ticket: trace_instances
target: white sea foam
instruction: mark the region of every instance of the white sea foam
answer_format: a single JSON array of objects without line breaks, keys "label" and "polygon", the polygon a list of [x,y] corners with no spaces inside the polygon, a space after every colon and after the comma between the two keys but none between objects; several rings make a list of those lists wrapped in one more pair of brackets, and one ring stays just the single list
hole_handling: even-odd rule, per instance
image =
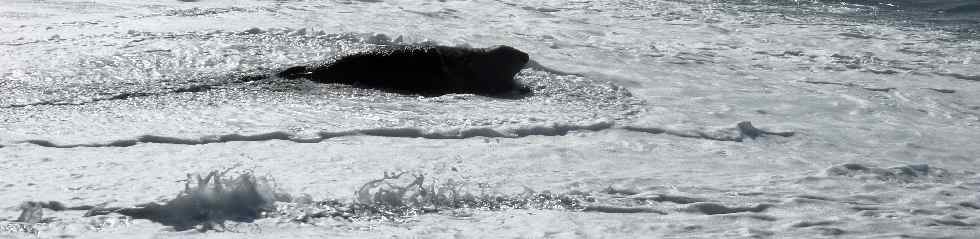
[{"label": "white sea foam", "polygon": [[[893,1],[890,6],[866,1],[589,1],[150,1],[99,0],[95,1],[18,1],[0,8],[0,158],[0,237],[176,237],[363,238],[399,236],[430,238],[469,237],[724,238],[739,237],[784,238],[845,237],[974,238],[980,223],[977,166],[980,109],[976,31],[972,1],[948,1],[908,7],[909,1]],[[483,47],[504,43],[529,53],[534,62],[517,77],[536,92],[527,98],[505,99],[469,95],[422,97],[267,76],[285,67],[322,61],[350,52],[369,49],[379,44],[430,44]],[[257,210],[213,193],[215,186],[247,185],[221,180],[182,194],[184,173],[237,166],[276,176],[277,189],[295,197],[278,201],[263,216],[227,217]],[[166,231],[160,216],[140,219],[115,213],[85,217],[85,206],[148,212],[141,203],[171,204],[165,212],[179,216],[173,225],[204,228],[224,222],[225,232]],[[396,179],[386,171],[411,171]],[[216,212],[189,218],[198,211]],[[267,198],[250,194],[240,198]]]}]

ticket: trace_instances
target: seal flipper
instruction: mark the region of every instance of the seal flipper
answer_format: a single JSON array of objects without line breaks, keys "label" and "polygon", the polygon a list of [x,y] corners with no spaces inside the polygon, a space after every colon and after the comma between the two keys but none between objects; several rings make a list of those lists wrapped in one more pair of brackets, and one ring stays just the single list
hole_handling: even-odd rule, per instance
[{"label": "seal flipper", "polygon": [[276,75],[277,76],[288,79],[304,78],[308,77],[313,74],[308,68],[307,66],[298,66],[294,67],[290,67]]}]

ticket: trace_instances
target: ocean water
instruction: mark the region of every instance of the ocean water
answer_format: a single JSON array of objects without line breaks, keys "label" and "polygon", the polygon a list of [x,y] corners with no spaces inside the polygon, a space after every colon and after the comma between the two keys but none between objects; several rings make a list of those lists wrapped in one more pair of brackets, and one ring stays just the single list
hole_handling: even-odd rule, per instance
[{"label": "ocean water", "polygon": [[845,3],[858,4],[868,6],[873,6],[910,11],[924,11],[940,13],[944,13],[952,15],[976,15],[980,9],[977,2],[965,0],[934,0],[918,1],[910,0],[888,1],[879,1],[856,0],[852,1],[840,1]]},{"label": "ocean water", "polygon": [[945,1],[941,0],[929,1],[909,1],[845,1],[848,3],[874,7],[882,10],[899,12],[898,16],[906,21],[921,21],[933,24],[942,25],[952,25],[952,29],[964,32],[975,34],[978,28],[980,20],[980,3],[975,1],[961,0],[955,0]]},{"label": "ocean water", "polygon": [[[754,11],[760,9],[765,9],[786,14],[809,16],[816,15],[825,15],[865,22],[872,22],[878,24],[912,27],[921,29],[926,28],[939,29],[960,34],[966,38],[975,38],[980,27],[980,6],[976,1],[962,0],[927,0],[923,1],[909,0],[886,1],[866,0],[857,0],[829,1],[821,0],[803,1],[750,1],[737,0],[733,1],[720,1],[729,4],[740,5],[743,10]],[[774,9],[769,8],[772,6],[779,6]]]},{"label": "ocean water", "polygon": [[[980,222],[980,149],[975,139],[980,137],[980,18],[977,1],[701,1],[632,0],[610,1],[232,1],[1,0],[0,5],[0,197],[0,237],[81,237],[90,238],[175,237],[238,237],[607,238],[894,238],[976,238]],[[459,93],[429,97],[271,76],[284,67],[322,62],[384,45],[429,44],[466,47],[512,46],[528,53],[533,61],[515,77],[534,93],[514,100]]]}]

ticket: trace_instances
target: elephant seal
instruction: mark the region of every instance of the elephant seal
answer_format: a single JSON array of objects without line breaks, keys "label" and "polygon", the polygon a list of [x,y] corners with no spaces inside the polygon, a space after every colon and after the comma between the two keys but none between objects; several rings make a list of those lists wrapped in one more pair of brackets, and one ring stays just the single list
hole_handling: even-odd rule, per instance
[{"label": "elephant seal", "polygon": [[514,77],[530,60],[528,54],[509,46],[497,46],[486,48],[470,48],[438,46],[402,45],[400,46],[383,46],[369,51],[351,54],[321,64],[291,67],[277,74],[281,77],[289,79],[306,78],[316,82],[348,84],[356,87],[371,88],[397,92],[433,96],[454,93],[469,93],[492,96],[519,95],[530,93],[529,89],[516,81]]}]

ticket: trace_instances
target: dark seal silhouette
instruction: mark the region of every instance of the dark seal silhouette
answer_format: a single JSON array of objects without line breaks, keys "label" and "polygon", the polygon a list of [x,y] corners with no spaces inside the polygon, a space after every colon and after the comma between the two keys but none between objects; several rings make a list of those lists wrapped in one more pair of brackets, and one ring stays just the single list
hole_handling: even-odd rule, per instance
[{"label": "dark seal silhouette", "polygon": [[279,77],[290,78],[305,78],[322,83],[333,83],[348,84],[357,87],[381,89],[395,92],[428,95],[440,95],[452,93],[469,93],[494,96],[521,95],[530,93],[529,89],[516,81],[513,77],[529,62],[529,55],[510,46],[496,46],[488,48],[469,48],[438,46],[405,45],[403,46],[385,46],[369,51],[348,55],[323,64],[291,67],[280,73]]}]

